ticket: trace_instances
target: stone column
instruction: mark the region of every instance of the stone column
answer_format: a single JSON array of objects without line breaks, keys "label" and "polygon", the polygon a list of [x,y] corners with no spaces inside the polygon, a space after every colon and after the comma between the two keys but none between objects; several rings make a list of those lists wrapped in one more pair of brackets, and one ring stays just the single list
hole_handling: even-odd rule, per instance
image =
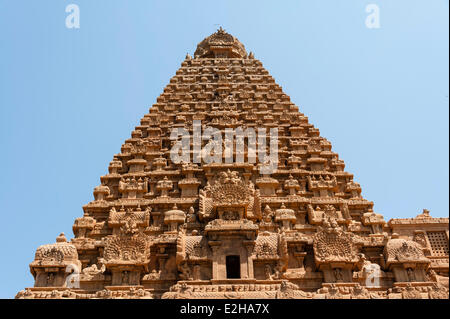
[{"label": "stone column", "polygon": [[252,254],[254,247],[254,241],[246,241],[243,243],[246,248],[247,260],[247,272],[246,276],[247,278],[244,277],[244,279],[253,279],[254,277],[254,272],[253,263]]},{"label": "stone column", "polygon": [[219,272],[219,259],[220,257],[218,253],[221,243],[222,242],[216,241],[210,241],[209,244],[212,250],[212,279],[215,280],[220,279]]}]

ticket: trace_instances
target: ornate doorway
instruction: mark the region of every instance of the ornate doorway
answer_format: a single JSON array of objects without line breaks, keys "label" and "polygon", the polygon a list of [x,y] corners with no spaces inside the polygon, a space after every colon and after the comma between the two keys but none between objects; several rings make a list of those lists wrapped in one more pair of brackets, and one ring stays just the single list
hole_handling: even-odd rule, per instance
[{"label": "ornate doorway", "polygon": [[226,256],[226,269],[227,279],[237,279],[241,278],[240,269],[240,256],[238,255],[229,255],[231,256]]}]

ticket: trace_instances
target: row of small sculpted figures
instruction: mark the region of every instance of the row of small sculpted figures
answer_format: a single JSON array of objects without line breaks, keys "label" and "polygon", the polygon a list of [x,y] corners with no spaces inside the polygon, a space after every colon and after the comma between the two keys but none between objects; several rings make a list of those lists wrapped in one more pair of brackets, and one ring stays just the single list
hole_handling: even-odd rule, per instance
[{"label": "row of small sculpted figures", "polygon": [[[285,290],[281,289],[280,285],[212,285],[192,287],[182,287],[182,285],[174,285],[165,296],[170,298],[184,295],[188,296],[195,297],[195,293],[212,293],[211,298],[214,294],[234,292],[236,293],[263,292],[268,292],[272,293],[283,292],[288,299],[291,292],[292,298],[322,299],[353,299],[357,298],[372,299],[449,299],[449,292],[448,288],[438,285],[422,287],[403,287],[391,288],[386,291],[370,291],[363,287],[358,285],[354,287],[338,287],[334,286],[321,288],[315,293],[306,293],[297,289],[292,289]],[[70,299],[115,298],[146,298],[151,299],[155,297],[150,291],[140,288],[125,288],[122,290],[113,291],[105,289],[98,291],[94,294],[75,292],[69,289],[64,290],[42,291],[32,291],[28,289],[20,291],[15,298],[18,299],[57,299],[66,298]],[[274,295],[270,294],[265,296],[271,298],[283,298],[283,294],[278,294]],[[298,292],[302,294],[294,294]],[[166,298],[163,294],[162,298]]]}]

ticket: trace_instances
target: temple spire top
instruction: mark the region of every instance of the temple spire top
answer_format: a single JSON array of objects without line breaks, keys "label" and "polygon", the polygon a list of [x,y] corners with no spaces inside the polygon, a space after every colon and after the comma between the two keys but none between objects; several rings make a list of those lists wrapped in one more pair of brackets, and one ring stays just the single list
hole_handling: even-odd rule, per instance
[{"label": "temple spire top", "polygon": [[220,26],[218,30],[198,44],[197,48],[194,55],[195,58],[243,58],[247,57],[247,53],[243,44],[236,38],[227,32]]}]

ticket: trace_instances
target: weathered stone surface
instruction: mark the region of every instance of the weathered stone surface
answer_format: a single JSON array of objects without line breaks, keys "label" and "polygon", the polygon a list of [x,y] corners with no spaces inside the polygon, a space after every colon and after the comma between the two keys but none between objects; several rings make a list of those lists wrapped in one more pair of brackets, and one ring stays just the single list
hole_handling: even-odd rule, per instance
[{"label": "weathered stone surface", "polygon": [[[448,218],[432,218],[427,210],[415,218],[384,221],[383,216],[373,211],[373,203],[362,198],[360,185],[353,180],[353,175],[344,171],[344,164],[331,149],[331,145],[297,108],[252,53],[248,55],[242,43],[221,29],[198,44],[194,58],[188,56],[157,100],[110,163],[107,175],[101,177],[101,185],[94,189],[94,200],[83,207],[84,216],[76,219],[73,228],[75,236],[69,243],[61,234],[56,243],[39,247],[30,268],[35,280],[35,286],[19,292],[16,298],[305,298],[309,299],[372,298],[448,298]],[[258,163],[173,163],[168,152],[174,143],[170,138],[171,128],[178,127],[192,133],[194,120],[201,120],[203,125],[218,128],[223,134],[227,128],[278,128],[278,168],[271,174],[260,174]],[[234,151],[233,156],[243,155],[247,159],[251,150],[247,147],[241,152]]]}]

